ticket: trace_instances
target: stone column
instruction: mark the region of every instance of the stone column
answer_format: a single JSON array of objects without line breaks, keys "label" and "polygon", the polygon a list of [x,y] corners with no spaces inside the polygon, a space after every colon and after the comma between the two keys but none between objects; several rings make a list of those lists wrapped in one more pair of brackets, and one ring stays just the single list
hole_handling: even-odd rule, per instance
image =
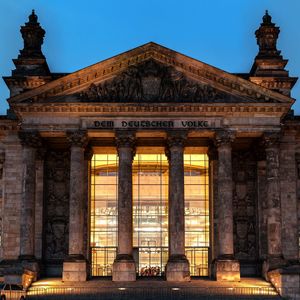
[{"label": "stone column", "polygon": [[19,136],[20,140],[23,147],[23,174],[22,197],[20,220],[20,260],[34,260],[35,258],[34,243],[35,245],[35,197],[36,175],[36,148],[41,146],[41,140],[37,132],[29,131],[20,131]]},{"label": "stone column", "polygon": [[267,259],[264,263],[263,268],[263,274],[267,279],[268,277],[267,273],[271,270],[281,267],[284,263],[282,253],[282,241],[281,236],[282,232],[281,215],[281,205],[280,203],[281,199],[280,195],[279,158],[280,151],[279,147],[280,135],[278,132],[266,132],[264,135],[264,140],[266,156],[266,178],[267,216]]},{"label": "stone column", "polygon": [[86,281],[87,273],[87,266],[83,248],[84,243],[83,239],[84,233],[84,198],[84,153],[88,140],[86,132],[82,130],[80,130],[73,132],[67,132],[67,138],[71,147],[70,174],[70,203],[69,226],[69,254],[63,265],[63,281]]},{"label": "stone column", "polygon": [[184,143],[187,136],[186,132],[177,131],[175,132],[170,132],[168,135],[166,152],[169,162],[169,218],[168,216],[169,224],[169,258],[166,267],[166,277],[167,281],[190,281],[189,261],[187,259],[185,255],[185,233],[184,210],[184,162],[183,158],[184,150]]},{"label": "stone column", "polygon": [[132,191],[132,163],[135,152],[135,135],[130,132],[117,131],[116,136],[116,143],[119,157],[118,176],[118,241],[117,256],[113,264],[113,281],[136,281],[136,274],[135,263],[133,257],[133,239],[132,234],[133,224]]},{"label": "stone column", "polygon": [[232,203],[233,197],[232,166],[232,151],[231,144],[234,139],[234,133],[229,131],[224,130],[216,132],[215,141],[218,152],[218,214],[218,247],[219,245],[218,257],[215,263],[215,273],[217,281],[240,281],[240,266],[238,261],[234,259],[233,223],[233,207]]}]

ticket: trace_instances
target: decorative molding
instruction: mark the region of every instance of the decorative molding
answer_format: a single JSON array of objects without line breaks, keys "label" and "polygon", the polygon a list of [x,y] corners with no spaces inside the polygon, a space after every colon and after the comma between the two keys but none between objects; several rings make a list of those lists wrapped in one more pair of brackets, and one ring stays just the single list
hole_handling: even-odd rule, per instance
[{"label": "decorative molding", "polygon": [[76,103],[64,104],[49,104],[45,104],[19,105],[13,105],[11,106],[16,113],[94,113],[133,113],[137,112],[144,113],[180,113],[184,112],[207,113],[264,113],[275,114],[273,113],[284,114],[288,112],[290,106],[285,104],[281,105],[264,105],[258,104],[255,106],[244,104],[245,105],[236,104],[229,105],[222,103],[213,105],[205,104],[185,104],[169,105],[145,104],[141,105],[129,103],[125,105],[103,104],[102,105],[94,104],[80,104]]}]

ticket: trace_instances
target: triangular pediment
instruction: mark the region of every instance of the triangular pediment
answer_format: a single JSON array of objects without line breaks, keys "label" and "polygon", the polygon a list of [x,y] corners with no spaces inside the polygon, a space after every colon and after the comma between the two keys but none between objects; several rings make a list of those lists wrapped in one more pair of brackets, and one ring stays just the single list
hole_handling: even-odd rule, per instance
[{"label": "triangular pediment", "polygon": [[27,103],[66,103],[91,102],[108,103],[112,102],[147,103],[235,103],[281,103],[292,104],[295,100],[281,94],[274,92],[231,74],[161,46],[154,43],[149,43],[58,79],[39,87],[8,99],[10,104]]}]

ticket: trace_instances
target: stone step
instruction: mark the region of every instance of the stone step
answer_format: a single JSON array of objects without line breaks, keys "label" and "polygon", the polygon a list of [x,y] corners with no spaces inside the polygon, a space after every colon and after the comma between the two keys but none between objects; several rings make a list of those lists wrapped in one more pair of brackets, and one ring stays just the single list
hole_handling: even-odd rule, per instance
[{"label": "stone step", "polygon": [[44,299],[54,300],[59,299],[64,300],[62,299],[71,300],[76,299],[89,300],[93,299],[106,300],[130,300],[134,299],[145,300],[203,300],[201,299],[232,300],[237,299],[248,300],[252,299],[263,300],[271,299],[276,300],[283,299],[272,289],[267,289],[263,291],[264,295],[256,295],[259,291],[255,288],[246,290],[234,289],[230,290],[226,289],[210,288],[203,289],[195,288],[146,288],[106,288],[106,287],[94,289],[87,289],[74,288],[68,287],[70,288],[59,288],[37,289],[30,288],[27,298],[35,300]]}]

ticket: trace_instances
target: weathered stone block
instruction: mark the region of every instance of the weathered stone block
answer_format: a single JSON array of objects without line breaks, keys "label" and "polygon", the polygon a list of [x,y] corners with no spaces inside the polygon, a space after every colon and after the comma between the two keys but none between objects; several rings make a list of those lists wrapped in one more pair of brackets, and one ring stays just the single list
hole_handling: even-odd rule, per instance
[{"label": "weathered stone block", "polygon": [[278,269],[268,272],[268,277],[270,281],[275,288],[281,296],[287,299],[299,300],[300,298],[300,266],[298,265],[294,265],[296,266],[291,266],[283,268]]},{"label": "weathered stone block", "polygon": [[217,281],[240,281],[240,266],[239,261],[235,260],[219,260],[215,262],[215,276]]},{"label": "weathered stone block", "polygon": [[136,279],[136,273],[135,262],[133,261],[115,261],[113,265],[113,276],[112,280],[115,281],[135,281]]},{"label": "weathered stone block", "polygon": [[166,277],[167,281],[191,281],[189,267],[189,262],[187,261],[180,261],[178,262],[174,261],[169,261],[166,266]]},{"label": "weathered stone block", "polygon": [[64,262],[63,267],[63,281],[86,281],[87,279],[87,268],[86,261],[77,261],[73,262]]}]

